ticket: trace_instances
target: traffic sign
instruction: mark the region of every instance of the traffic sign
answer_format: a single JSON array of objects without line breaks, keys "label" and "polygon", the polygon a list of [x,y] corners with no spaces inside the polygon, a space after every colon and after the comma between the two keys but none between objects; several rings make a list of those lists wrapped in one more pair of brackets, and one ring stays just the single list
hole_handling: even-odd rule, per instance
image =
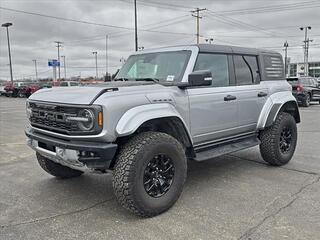
[{"label": "traffic sign", "polygon": [[54,59],[49,59],[48,62],[48,66],[51,67],[59,67],[60,66],[60,62],[58,60]]}]

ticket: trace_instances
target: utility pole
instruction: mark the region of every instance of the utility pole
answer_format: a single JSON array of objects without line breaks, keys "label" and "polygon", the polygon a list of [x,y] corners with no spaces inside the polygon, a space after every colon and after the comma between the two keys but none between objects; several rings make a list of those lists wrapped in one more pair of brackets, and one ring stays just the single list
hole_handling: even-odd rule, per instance
[{"label": "utility pole", "polygon": [[304,41],[304,75],[307,76],[308,76],[309,73],[308,68],[308,57],[309,43],[313,41],[308,38],[308,30],[311,30],[311,26],[307,26],[305,27],[300,27],[300,30],[303,31],[304,29],[305,33],[305,37],[303,43]]},{"label": "utility pole", "polygon": [[9,58],[10,74],[10,78],[12,85],[13,83],[13,73],[12,68],[11,53],[10,45],[9,32],[8,28],[14,24],[11,23],[5,23],[1,25],[1,26],[6,28],[7,36],[8,50]]},{"label": "utility pole", "polygon": [[95,55],[95,60],[96,74],[96,80],[98,77],[98,72],[97,59],[97,51],[92,52],[93,55]]},{"label": "utility pole", "polygon": [[108,78],[108,35],[106,35],[106,81],[110,80]]},{"label": "utility pole", "polygon": [[59,81],[61,77],[60,68],[60,47],[62,46],[62,42],[58,41],[56,41],[54,42],[58,45],[56,45],[58,52],[58,60],[57,58],[58,62],[58,79]]},{"label": "utility pole", "polygon": [[66,65],[65,56],[61,56],[61,57],[63,60],[64,76],[65,81],[66,79]]},{"label": "utility pole", "polygon": [[200,19],[202,19],[201,15],[200,17],[200,12],[203,11],[208,10],[205,8],[202,9],[196,8],[197,9],[190,12],[194,13],[191,15],[196,18],[197,22],[196,20],[197,26],[197,35],[196,33],[197,39],[197,44],[199,44],[200,36]]},{"label": "utility pole", "polygon": [[37,67],[37,60],[33,59],[35,60],[31,60],[34,62],[35,70],[35,74],[36,80],[38,80],[38,76]]},{"label": "utility pole", "polygon": [[288,64],[287,53],[289,45],[287,41],[284,43],[285,53],[285,77],[287,77],[288,73],[287,74],[288,69],[288,65],[287,62]]},{"label": "utility pole", "polygon": [[137,5],[136,0],[134,0],[134,9],[135,25],[135,51],[138,51],[138,39],[137,24]]}]

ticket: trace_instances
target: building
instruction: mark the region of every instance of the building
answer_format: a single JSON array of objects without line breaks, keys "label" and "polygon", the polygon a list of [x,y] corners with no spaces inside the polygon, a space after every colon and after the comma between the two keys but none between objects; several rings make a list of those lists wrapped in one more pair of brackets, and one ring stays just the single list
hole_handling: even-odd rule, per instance
[{"label": "building", "polygon": [[[289,63],[288,69],[289,77],[294,77],[303,76],[304,74],[304,63]],[[316,61],[318,62],[309,62],[308,64],[309,76],[315,77],[318,78],[320,77],[320,61]]]}]

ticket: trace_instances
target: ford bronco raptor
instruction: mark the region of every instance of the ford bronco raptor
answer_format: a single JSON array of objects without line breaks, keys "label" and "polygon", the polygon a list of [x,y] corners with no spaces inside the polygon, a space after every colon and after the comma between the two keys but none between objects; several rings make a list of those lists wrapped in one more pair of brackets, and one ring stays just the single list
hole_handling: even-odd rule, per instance
[{"label": "ford bronco raptor", "polygon": [[292,94],[290,85],[285,79],[281,54],[272,51],[226,46],[199,44],[201,45],[180,46],[137,52],[130,56],[112,82],[94,86],[44,89],[31,95],[26,104],[27,115],[30,123],[25,132],[28,138],[28,145],[34,149],[40,166],[48,173],[59,178],[77,177],[87,171],[112,172],[115,196],[121,205],[135,214],[146,217],[154,216],[168,210],[178,199],[182,191],[187,175],[187,160],[202,161],[233,152],[259,145],[262,158],[271,165],[280,166],[289,162],[293,156],[297,142],[297,132],[296,123],[301,122],[296,100]]}]

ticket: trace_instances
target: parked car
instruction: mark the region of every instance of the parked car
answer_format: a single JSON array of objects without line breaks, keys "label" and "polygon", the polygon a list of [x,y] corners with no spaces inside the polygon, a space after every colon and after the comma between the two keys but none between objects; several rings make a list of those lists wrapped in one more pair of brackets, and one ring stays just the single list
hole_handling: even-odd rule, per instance
[{"label": "parked car", "polygon": [[318,82],[313,78],[309,77],[299,77],[297,78],[288,78],[287,80],[292,86],[292,92],[296,99],[297,99],[298,103],[302,104],[302,106],[307,107],[309,106],[311,101],[316,101],[320,103],[320,86]]},{"label": "parked car", "polygon": [[20,90],[24,88],[24,87],[28,85],[28,83],[24,82],[15,82],[12,84],[10,83],[6,85],[5,89],[3,89],[7,92],[4,94],[8,97],[18,97],[19,95]]},{"label": "parked car", "polygon": [[40,86],[38,84],[32,83],[25,86],[21,87],[20,86],[17,96],[20,97],[27,97],[27,98],[32,94],[40,89]]},{"label": "parked car", "polygon": [[76,86],[80,86],[80,83],[76,81],[61,81],[59,86],[62,87],[69,87]]},{"label": "parked car", "polygon": [[3,95],[5,95],[6,91],[5,90],[5,85],[0,85],[0,96]]},{"label": "parked car", "polygon": [[284,75],[282,55],[272,51],[237,47],[200,44],[165,48],[133,53],[126,62],[112,82],[85,87],[56,88],[40,90],[30,96],[26,105],[29,124],[25,132],[28,138],[28,145],[35,150],[38,161],[43,170],[58,178],[78,177],[85,172],[96,171],[103,173],[113,171],[113,186],[116,198],[123,207],[140,216],[148,217],[157,215],[169,209],[177,200],[182,192],[187,175],[187,159],[200,162],[243,149],[259,145],[262,158],[271,165],[280,166],[289,162],[294,154],[297,142],[297,123],[301,122],[298,106]]}]

